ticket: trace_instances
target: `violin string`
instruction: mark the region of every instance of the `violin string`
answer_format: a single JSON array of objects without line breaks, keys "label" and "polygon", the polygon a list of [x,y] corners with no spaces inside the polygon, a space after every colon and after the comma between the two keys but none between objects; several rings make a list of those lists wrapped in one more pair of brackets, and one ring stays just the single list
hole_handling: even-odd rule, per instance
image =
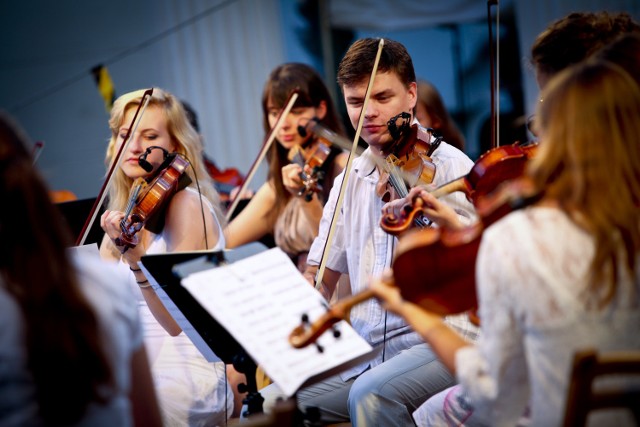
[{"label": "violin string", "polygon": [[133,185],[130,192],[130,196],[127,205],[125,209],[124,216],[122,223],[124,223],[131,213],[136,203],[136,201],[141,190],[143,185],[142,182],[136,181]]},{"label": "violin string", "polygon": [[[390,159],[391,155],[386,159],[385,166],[389,175],[389,180],[391,184],[397,193],[399,197],[403,198],[408,195],[408,189],[406,183],[401,174],[402,169],[395,165]],[[425,218],[420,214],[414,220],[414,224],[419,228],[423,228],[430,225],[431,221]]]}]

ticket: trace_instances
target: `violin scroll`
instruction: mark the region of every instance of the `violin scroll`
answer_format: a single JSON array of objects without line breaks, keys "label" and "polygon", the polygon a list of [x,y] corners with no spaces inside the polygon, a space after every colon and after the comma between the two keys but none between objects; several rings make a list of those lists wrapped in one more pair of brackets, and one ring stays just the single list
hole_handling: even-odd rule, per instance
[{"label": "violin scroll", "polygon": [[349,315],[350,310],[353,306],[373,297],[374,297],[373,291],[368,289],[357,294],[339,301],[327,309],[325,313],[312,323],[309,320],[307,314],[303,315],[301,324],[294,328],[289,336],[289,342],[295,348],[302,348],[314,343],[322,334],[330,329],[333,329],[334,337],[339,338],[339,331],[333,328],[335,324],[343,320],[347,320]]},{"label": "violin scroll", "polygon": [[392,213],[382,215],[380,222],[380,226],[386,233],[397,236],[408,230],[417,221],[421,221],[424,204],[424,201],[421,197],[417,196],[412,200],[412,203],[404,205],[401,210],[399,216]]}]

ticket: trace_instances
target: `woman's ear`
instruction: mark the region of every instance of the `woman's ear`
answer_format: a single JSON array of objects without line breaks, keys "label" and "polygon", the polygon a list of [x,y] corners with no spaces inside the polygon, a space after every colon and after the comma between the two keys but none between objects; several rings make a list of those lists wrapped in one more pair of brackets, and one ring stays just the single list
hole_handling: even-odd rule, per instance
[{"label": "woman's ear", "polygon": [[168,151],[172,152],[176,152],[180,151],[181,153],[186,151],[185,149],[181,150],[181,145],[177,142],[175,138],[172,137],[171,140],[171,150]]},{"label": "woman's ear", "polygon": [[322,100],[316,108],[316,117],[321,120],[326,116],[327,110],[327,106],[326,101]]}]

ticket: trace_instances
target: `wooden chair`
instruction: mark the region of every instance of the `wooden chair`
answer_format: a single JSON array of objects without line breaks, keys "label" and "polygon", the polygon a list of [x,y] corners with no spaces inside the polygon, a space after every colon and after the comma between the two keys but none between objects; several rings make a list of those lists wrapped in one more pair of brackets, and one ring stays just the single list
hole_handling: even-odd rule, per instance
[{"label": "wooden chair", "polygon": [[238,423],[243,427],[296,427],[296,405],[294,399],[290,398],[290,399],[278,401],[270,414],[258,414],[251,417],[246,422]]},{"label": "wooden chair", "polygon": [[640,426],[640,384],[628,388],[623,386],[615,387],[604,386],[594,391],[593,384],[597,378],[616,375],[635,376],[640,382],[640,350],[613,352],[603,352],[599,353],[591,349],[575,353],[567,397],[564,420],[564,427],[583,427],[586,423],[589,412],[602,409],[613,408],[626,408],[633,413],[637,425]]},{"label": "wooden chair", "polygon": [[[270,414],[260,414],[250,417],[248,421],[240,423],[238,427],[299,427],[303,425],[303,421],[301,420],[299,411],[296,411],[296,406],[294,398],[289,398],[289,399],[278,401],[275,405]],[[330,424],[325,427],[351,427],[351,423],[339,423],[337,424]]]}]

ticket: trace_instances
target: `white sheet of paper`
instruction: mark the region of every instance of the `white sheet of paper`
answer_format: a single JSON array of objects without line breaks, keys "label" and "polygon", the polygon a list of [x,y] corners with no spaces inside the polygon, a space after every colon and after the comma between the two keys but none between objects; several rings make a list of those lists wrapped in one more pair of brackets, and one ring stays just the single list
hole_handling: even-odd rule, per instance
[{"label": "white sheet of paper", "polygon": [[342,336],[336,340],[330,332],[322,335],[317,342],[325,349],[321,354],[314,345],[299,349],[292,347],[288,341],[289,334],[301,321],[302,314],[307,313],[312,321],[324,312],[324,298],[307,282],[283,251],[274,248],[231,264],[192,274],[182,280],[182,284],[207,311],[232,334],[257,364],[261,365],[272,380],[277,383],[286,395],[291,396],[309,379],[354,360],[365,357],[372,352],[371,346],[354,331],[349,324],[343,321],[336,325]]}]

